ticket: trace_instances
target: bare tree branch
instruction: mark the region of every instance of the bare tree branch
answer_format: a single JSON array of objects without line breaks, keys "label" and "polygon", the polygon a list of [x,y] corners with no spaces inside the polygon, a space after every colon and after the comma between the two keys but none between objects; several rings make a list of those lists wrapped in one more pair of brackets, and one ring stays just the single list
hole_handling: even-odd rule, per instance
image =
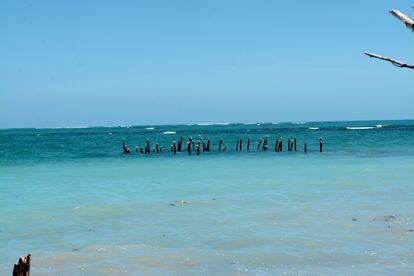
[{"label": "bare tree branch", "polygon": [[[393,65],[400,68],[405,68],[414,69],[414,65],[410,64],[397,60],[387,57],[379,55],[373,53],[365,52],[366,55],[372,58],[380,59],[389,62]],[[401,12],[397,10],[391,10],[390,13],[392,15],[405,24],[407,28],[414,32],[414,21],[408,16]]]},{"label": "bare tree branch", "polygon": [[401,21],[405,24],[407,28],[414,32],[414,21],[409,17],[401,12],[397,10],[391,10],[390,13],[391,14],[395,17]]},{"label": "bare tree branch", "polygon": [[405,68],[414,69],[414,65],[405,63],[394,59],[379,55],[372,53],[368,53],[367,51],[365,54],[370,57],[373,58],[384,60],[389,62],[395,66],[401,68]]}]

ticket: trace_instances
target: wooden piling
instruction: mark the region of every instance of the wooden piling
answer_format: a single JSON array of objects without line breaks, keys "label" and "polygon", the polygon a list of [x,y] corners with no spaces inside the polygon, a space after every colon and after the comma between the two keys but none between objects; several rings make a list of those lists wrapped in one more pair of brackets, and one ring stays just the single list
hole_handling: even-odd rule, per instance
[{"label": "wooden piling", "polygon": [[297,151],[297,140],[295,136],[294,141],[294,151]]},{"label": "wooden piling", "polygon": [[248,137],[247,142],[247,151],[249,151],[250,147],[250,140]]},{"label": "wooden piling", "polygon": [[183,137],[181,136],[179,141],[178,142],[178,151],[181,152],[182,150]]},{"label": "wooden piling", "polygon": [[220,153],[221,149],[222,143],[223,142],[222,139],[220,139],[219,144],[218,150]]},{"label": "wooden piling", "polygon": [[200,154],[200,142],[198,142],[197,145],[196,150],[197,148],[197,156],[201,155]]},{"label": "wooden piling", "polygon": [[319,142],[320,152],[324,151],[323,150],[323,142],[322,137],[320,137]]},{"label": "wooden piling", "polygon": [[176,143],[177,142],[173,141],[173,151],[175,155],[177,150],[176,147]]},{"label": "wooden piling", "polygon": [[130,149],[128,147],[125,142],[125,140],[123,137],[122,141],[123,151],[124,155],[126,153],[130,153]]},{"label": "wooden piling", "polygon": [[125,139],[124,138],[122,139],[123,153],[126,153],[126,148]]},{"label": "wooden piling", "polygon": [[159,146],[157,142],[155,146],[156,150],[156,153],[159,153]]},{"label": "wooden piling", "polygon": [[282,152],[283,150],[283,139],[281,136],[280,139],[279,144],[280,142],[279,147],[279,151]]},{"label": "wooden piling", "polygon": [[224,147],[223,150],[223,152],[225,152],[227,148],[228,147]]},{"label": "wooden piling", "polygon": [[17,264],[14,264],[13,272],[13,276],[30,276],[31,260],[31,254],[26,255],[28,256],[21,256],[19,259]]},{"label": "wooden piling", "polygon": [[190,142],[187,142],[187,147],[188,155],[191,155],[191,146]]},{"label": "wooden piling", "polygon": [[268,137],[265,137],[263,144],[263,151],[266,151],[268,147]]},{"label": "wooden piling", "polygon": [[262,140],[260,137],[259,143],[257,147],[257,150],[259,150],[262,142]]},{"label": "wooden piling", "polygon": [[239,149],[239,138],[237,138],[236,151],[240,150]]},{"label": "wooden piling", "polygon": [[210,137],[207,142],[207,149],[206,147],[208,153],[210,150]]},{"label": "wooden piling", "polygon": [[278,149],[279,140],[277,137],[275,144],[274,152],[275,150],[275,152],[279,150]]},{"label": "wooden piling", "polygon": [[239,146],[239,150],[242,151],[242,139],[240,136],[239,140],[240,140]]},{"label": "wooden piling", "polygon": [[307,143],[305,140],[304,147],[304,152],[307,153]]},{"label": "wooden piling", "polygon": [[150,154],[150,148],[151,150],[149,140],[148,138],[146,144],[147,142],[147,149],[148,149],[147,153]]}]

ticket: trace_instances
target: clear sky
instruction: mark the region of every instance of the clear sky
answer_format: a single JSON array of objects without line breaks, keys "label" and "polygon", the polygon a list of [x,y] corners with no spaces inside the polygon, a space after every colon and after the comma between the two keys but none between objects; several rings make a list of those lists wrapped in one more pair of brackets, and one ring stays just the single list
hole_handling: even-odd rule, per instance
[{"label": "clear sky", "polygon": [[386,0],[364,1],[358,0],[336,1],[309,0],[295,1],[260,0],[250,1],[181,1],[159,0],[137,1],[59,1],[49,0],[27,1],[1,0],[0,5],[0,128],[19,127],[103,126],[118,125],[230,122],[261,122],[374,119],[414,119],[414,70],[399,69],[385,62],[367,58],[363,54],[366,50],[414,63],[414,35],[387,12],[391,9],[399,9],[414,18],[413,0],[390,1]]}]

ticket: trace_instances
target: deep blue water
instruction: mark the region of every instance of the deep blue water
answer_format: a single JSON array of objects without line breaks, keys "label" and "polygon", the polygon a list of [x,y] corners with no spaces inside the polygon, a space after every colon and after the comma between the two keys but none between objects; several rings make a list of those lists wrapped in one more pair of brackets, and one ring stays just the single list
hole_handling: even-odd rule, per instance
[{"label": "deep blue water", "polygon": [[150,139],[152,151],[157,143],[164,148],[162,156],[174,157],[170,154],[170,147],[173,141],[177,141],[183,136],[185,144],[191,136],[196,143],[202,137],[206,143],[210,137],[211,141],[211,149],[208,155],[217,154],[219,140],[223,138],[223,147],[227,147],[226,154],[236,153],[237,138],[243,138],[243,151],[246,152],[247,138],[251,141],[250,152],[259,152],[263,154],[262,150],[257,151],[257,146],[259,139],[268,137],[269,145],[268,153],[274,151],[276,139],[282,137],[284,153],[287,149],[288,138],[293,137],[297,139],[297,152],[303,152],[304,142],[308,142],[308,149],[310,153],[319,151],[319,137],[323,138],[325,155],[338,156],[385,156],[408,155],[414,154],[414,121],[380,121],[289,123],[258,124],[182,125],[154,126],[106,127],[76,128],[46,129],[18,129],[0,130],[0,160],[1,164],[65,160],[72,160],[82,158],[113,158],[122,157],[122,150],[121,141],[124,137],[133,154],[136,146],[145,147],[146,139]]}]

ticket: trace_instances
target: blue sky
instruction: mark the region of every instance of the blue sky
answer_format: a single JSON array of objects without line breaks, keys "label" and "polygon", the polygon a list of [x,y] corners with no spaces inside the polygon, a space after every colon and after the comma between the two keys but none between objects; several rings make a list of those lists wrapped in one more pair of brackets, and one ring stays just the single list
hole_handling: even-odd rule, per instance
[{"label": "blue sky", "polygon": [[398,69],[385,62],[367,58],[362,53],[370,51],[414,63],[414,35],[387,12],[391,9],[399,9],[414,18],[413,1],[260,1],[66,1],[23,1],[1,0],[0,8],[0,128],[17,127],[42,127],[193,123],[204,122],[259,122],[414,118],[414,70]]}]

